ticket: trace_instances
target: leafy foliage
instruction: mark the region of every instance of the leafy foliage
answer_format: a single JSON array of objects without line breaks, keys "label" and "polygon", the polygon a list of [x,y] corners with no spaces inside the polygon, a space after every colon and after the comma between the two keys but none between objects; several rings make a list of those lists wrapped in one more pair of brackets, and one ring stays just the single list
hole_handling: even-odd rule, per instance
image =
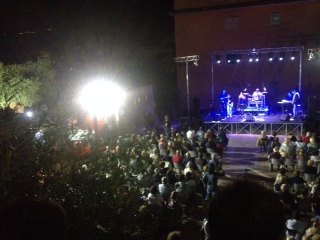
[{"label": "leafy foliage", "polygon": [[12,103],[17,107],[21,105],[26,106],[31,106],[38,103],[43,102],[47,97],[48,99],[48,94],[55,76],[54,70],[52,69],[50,61],[48,58],[40,58],[35,62],[28,62],[24,64],[17,64],[5,65],[0,62],[0,109],[8,108]]},{"label": "leafy foliage", "polygon": [[158,220],[154,218],[147,218],[146,213],[139,211],[141,205],[140,198],[141,194],[140,189],[141,184],[133,180],[128,170],[129,156],[124,154],[118,155],[106,155],[101,152],[97,152],[85,157],[78,154],[72,142],[68,138],[68,129],[64,124],[64,119],[54,122],[44,121],[45,139],[46,143],[43,145],[34,139],[35,131],[24,122],[20,122],[16,128],[12,137],[5,137],[0,149],[1,168],[0,195],[1,202],[9,199],[27,196],[44,196],[55,200],[61,204],[66,211],[69,225],[68,230],[68,239],[151,239],[158,226]]}]

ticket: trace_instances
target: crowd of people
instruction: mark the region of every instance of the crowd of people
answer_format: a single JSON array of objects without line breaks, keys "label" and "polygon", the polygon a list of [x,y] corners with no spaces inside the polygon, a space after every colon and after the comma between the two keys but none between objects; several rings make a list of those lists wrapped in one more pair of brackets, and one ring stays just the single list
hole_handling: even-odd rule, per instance
[{"label": "crowd of people", "polygon": [[[289,135],[281,142],[275,131],[269,138],[264,131],[257,140],[261,152],[266,151],[270,165],[270,171],[279,170],[272,189],[262,184],[246,180],[235,179],[223,189],[219,188],[218,180],[225,175],[222,162],[229,140],[223,128],[218,131],[211,129],[204,131],[201,127],[196,130],[190,127],[187,131],[179,131],[171,125],[170,120],[167,116],[163,131],[145,129],[142,133],[120,136],[116,139],[115,144],[101,148],[105,156],[117,160],[117,166],[125,171],[131,183],[141,186],[141,200],[140,212],[149,213],[170,225],[170,229],[174,229],[191,213],[198,202],[211,204],[208,210],[208,217],[204,222],[204,239],[212,236],[216,239],[234,239],[237,235],[242,239],[284,239],[286,234],[288,239],[317,239],[320,235],[320,183],[318,166],[320,162],[319,153],[319,137],[314,133],[309,132],[300,137]],[[181,233],[173,232],[169,234],[168,239],[182,239]],[[314,179],[308,180],[304,178],[305,174],[314,174]],[[312,227],[309,222],[303,222],[302,217],[311,217]],[[83,164],[82,168],[86,171],[91,166]],[[228,230],[227,225],[235,231]],[[86,154],[81,157],[86,158]]]},{"label": "crowd of people", "polygon": [[[278,171],[274,184],[274,191],[282,202],[288,217],[287,222],[287,235],[288,239],[320,239],[319,219],[320,213],[320,177],[319,179],[320,169],[319,145],[320,139],[316,133],[307,132],[301,136],[295,136],[291,134],[285,137],[284,141],[280,142],[276,132],[271,133],[273,134],[269,138],[263,130],[257,141],[257,146],[260,148],[260,152],[267,152],[269,164],[269,171]],[[312,227],[308,228],[308,218],[312,222]],[[307,220],[302,221],[302,214]]]}]

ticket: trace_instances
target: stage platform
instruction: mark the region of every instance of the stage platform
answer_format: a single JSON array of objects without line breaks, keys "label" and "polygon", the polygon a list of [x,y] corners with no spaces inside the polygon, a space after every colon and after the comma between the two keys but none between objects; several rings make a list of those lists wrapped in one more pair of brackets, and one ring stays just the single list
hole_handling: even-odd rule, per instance
[{"label": "stage platform", "polygon": [[262,112],[255,115],[249,114],[240,115],[236,115],[231,118],[225,118],[224,120],[221,116],[216,114],[211,116],[211,115],[206,116],[204,120],[205,129],[211,128],[215,131],[218,131],[220,127],[223,127],[228,134],[260,134],[263,130],[269,135],[275,131],[280,135],[284,135],[293,134],[297,136],[302,135],[304,128],[304,116],[299,116],[291,121],[289,116],[280,114],[268,115]]}]

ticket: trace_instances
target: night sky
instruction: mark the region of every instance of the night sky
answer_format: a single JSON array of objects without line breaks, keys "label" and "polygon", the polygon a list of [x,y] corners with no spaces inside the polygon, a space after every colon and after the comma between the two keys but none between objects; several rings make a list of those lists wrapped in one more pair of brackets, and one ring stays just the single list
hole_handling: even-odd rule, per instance
[{"label": "night sky", "polygon": [[150,51],[159,51],[170,48],[174,50],[174,18],[168,14],[173,10],[173,0],[123,0],[119,1],[105,0],[52,0],[48,1],[38,0],[6,0],[0,2],[0,49],[0,61],[6,64],[13,63],[23,63],[30,60],[35,60],[40,56],[50,56],[59,72],[61,78],[72,78],[76,75],[105,74],[106,72],[121,76],[129,82],[139,83],[149,81],[152,75],[147,69],[156,69],[160,66],[151,66],[146,69],[146,64],[160,65],[155,61],[150,61]]}]

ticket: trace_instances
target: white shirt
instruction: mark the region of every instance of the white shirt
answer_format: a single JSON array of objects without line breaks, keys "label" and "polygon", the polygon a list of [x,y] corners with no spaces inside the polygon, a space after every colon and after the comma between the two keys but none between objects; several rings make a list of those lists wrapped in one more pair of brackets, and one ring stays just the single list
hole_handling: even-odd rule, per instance
[{"label": "white shirt", "polygon": [[190,131],[187,131],[186,135],[189,140],[196,138],[195,137],[195,132],[192,130],[188,130]]},{"label": "white shirt", "polygon": [[204,139],[205,132],[202,130],[198,130],[196,134],[197,137],[199,141],[203,141]]}]

